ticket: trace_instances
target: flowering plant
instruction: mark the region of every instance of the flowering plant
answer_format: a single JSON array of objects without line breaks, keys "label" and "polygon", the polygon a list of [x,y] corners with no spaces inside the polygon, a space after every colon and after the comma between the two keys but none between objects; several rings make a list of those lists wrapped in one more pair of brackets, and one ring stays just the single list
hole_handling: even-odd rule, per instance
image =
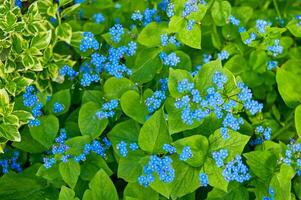
[{"label": "flowering plant", "polygon": [[299,0],[284,1],[202,0],[119,0],[0,0],[0,151],[0,200],[27,199],[98,199],[114,200],[123,199],[241,199],[288,200],[301,198],[301,91],[300,66],[301,8]]}]

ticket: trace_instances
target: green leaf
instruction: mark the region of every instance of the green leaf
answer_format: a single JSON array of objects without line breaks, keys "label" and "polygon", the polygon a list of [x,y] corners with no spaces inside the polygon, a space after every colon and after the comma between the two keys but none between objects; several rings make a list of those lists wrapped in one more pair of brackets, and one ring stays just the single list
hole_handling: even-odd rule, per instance
[{"label": "green leaf", "polygon": [[139,52],[136,58],[135,62],[135,66],[133,69],[133,73],[131,77],[134,82],[143,83],[145,83],[151,81],[159,70],[162,68],[162,63],[158,55],[159,54],[161,50],[157,48],[146,48]]},{"label": "green leaf", "polygon": [[80,164],[72,159],[69,159],[66,163],[62,162],[59,165],[59,170],[61,175],[63,179],[67,184],[69,186],[72,188],[74,188],[76,184],[80,174]]},{"label": "green leaf", "polygon": [[81,4],[75,4],[65,9],[61,12],[61,18],[66,17],[64,16],[70,15],[75,12],[80,8]]},{"label": "green leaf", "polygon": [[298,136],[301,137],[301,106],[300,104],[297,108],[296,106],[295,113],[295,125]]},{"label": "green leaf", "polygon": [[89,135],[84,135],[86,136],[79,136],[73,137],[69,139],[64,143],[69,146],[67,153],[73,155],[78,155],[82,153],[84,149],[84,145],[90,143],[92,139],[91,138]]},{"label": "green leaf", "polygon": [[41,144],[47,148],[50,148],[53,143],[56,136],[58,132],[59,128],[59,120],[53,115],[46,115],[48,116],[43,116],[40,118],[39,119],[41,123],[40,126],[34,127],[30,127],[30,133],[33,138]]},{"label": "green leaf", "polygon": [[146,27],[145,26],[142,30],[138,36],[138,37],[137,41],[141,44],[147,47],[153,47],[160,46],[161,42],[161,34],[167,33],[168,32],[168,28],[166,23],[161,23],[151,22],[153,23],[149,23]]},{"label": "green leaf", "polygon": [[291,20],[287,25],[288,30],[296,37],[301,37],[301,26],[299,25],[297,20]]},{"label": "green leaf", "polygon": [[140,184],[134,183],[128,183],[124,191],[123,195],[127,200],[127,197],[130,197],[137,200],[159,200],[159,194],[157,193],[149,187],[146,187],[148,188],[138,185]]},{"label": "green leaf", "polygon": [[240,185],[238,185],[238,186],[227,193],[222,190],[215,188],[208,193],[207,200],[221,200],[219,199],[228,200],[238,199],[241,200],[249,200],[249,195],[248,190],[244,187]]},{"label": "green leaf", "polygon": [[111,99],[119,99],[122,95],[122,94],[131,89],[134,87],[134,83],[128,79],[126,78],[116,79],[118,78],[112,77],[108,79],[107,79],[104,85],[104,94],[106,98]]},{"label": "green leaf", "polygon": [[0,106],[4,106],[9,103],[9,96],[5,89],[0,89]]},{"label": "green leaf", "polygon": [[255,151],[251,152],[244,154],[244,158],[245,156],[247,160],[246,161],[251,170],[255,175],[261,179],[266,180],[266,181],[270,179],[274,172],[276,167],[277,167],[277,158],[274,153],[273,153],[269,151]]},{"label": "green leaf", "polygon": [[46,148],[34,139],[33,140],[32,136],[31,136],[28,128],[26,128],[22,130],[21,135],[21,141],[19,142],[13,142],[13,144],[12,145],[17,148],[22,150],[23,151],[31,153],[41,153],[46,150],[47,150]]},{"label": "green leaf", "polygon": [[108,124],[108,120],[106,119],[101,119],[101,120],[97,118],[96,113],[101,107],[97,104],[93,102],[89,102],[85,104],[80,108],[78,122],[80,130],[82,135],[88,135],[92,137],[93,138],[100,136]]},{"label": "green leaf", "polygon": [[176,148],[179,154],[180,153],[181,153],[183,148],[187,146],[189,146],[190,147],[192,151],[193,157],[189,159],[186,161],[185,162],[194,167],[198,167],[202,166],[205,160],[206,156],[208,152],[209,147],[209,143],[206,137],[201,135],[194,135],[192,136],[183,138],[176,141],[173,144]]},{"label": "green leaf", "polygon": [[107,200],[105,199],[112,200],[117,200],[119,199],[118,196],[116,189],[110,178],[105,172],[105,171],[101,169],[97,173],[94,177],[89,184],[89,188],[91,189],[86,190],[83,197],[83,200]]},{"label": "green leaf", "polygon": [[212,158],[207,158],[207,159],[204,164],[204,170],[208,177],[209,185],[211,185],[211,186],[222,190],[226,192],[227,192],[227,190],[229,182],[225,180],[225,179],[222,174],[223,170],[222,168],[217,167],[216,163],[215,162]]},{"label": "green leaf", "polygon": [[50,30],[46,32],[39,32],[36,36],[32,38],[31,43],[31,47],[34,47],[38,49],[46,49],[50,43],[51,39],[52,31]]},{"label": "green leaf", "polygon": [[71,43],[72,33],[72,27],[67,23],[63,23],[58,26],[57,26],[55,31],[56,35],[60,41],[61,40],[64,41],[69,44]]},{"label": "green leaf", "polygon": [[301,196],[301,177],[300,176],[296,177],[293,181],[293,186],[295,195],[296,193],[297,198],[299,198],[300,200]]},{"label": "green leaf", "polygon": [[239,155],[242,153],[245,146],[248,142],[250,138],[250,137],[239,133],[232,130],[228,129],[229,138],[225,140],[221,135],[220,130],[220,129],[217,130],[213,133],[215,134],[210,135],[209,140],[210,148],[210,152],[217,151],[219,151],[221,149],[227,149],[228,151],[228,155],[227,160],[232,160],[237,154]]},{"label": "green leaf", "polygon": [[75,200],[79,198],[75,198],[75,192],[71,189],[67,187],[63,186],[62,185],[61,190],[59,196],[59,200]]},{"label": "green leaf", "polygon": [[[70,90],[68,89],[64,89],[66,90],[61,90],[57,92],[53,95],[49,101],[46,106],[46,110],[50,113],[56,115],[61,115],[67,112],[68,112],[69,108],[70,108],[71,100]],[[64,106],[64,110],[62,112],[56,113],[53,111],[54,105],[55,103],[59,103],[63,105]]]},{"label": "green leaf", "polygon": [[144,123],[146,120],[148,115],[148,111],[144,101],[144,98],[139,95],[137,91],[131,90],[132,91],[128,91],[123,94],[120,100],[121,107],[123,111],[126,115],[140,123]]},{"label": "green leaf", "polygon": [[66,5],[72,2],[72,0],[60,0],[59,3],[60,8],[61,7]]},{"label": "green leaf", "polygon": [[150,153],[158,153],[162,152],[162,149],[163,145],[167,143],[167,144],[171,142],[171,138],[169,134],[168,129],[164,115],[163,109],[159,109],[161,110],[156,111],[145,123],[141,128],[138,140],[139,145],[141,149]]},{"label": "green leaf", "polygon": [[301,67],[299,66],[300,60],[288,60],[284,65],[283,63],[282,67],[277,69],[276,79],[279,91],[281,96],[286,104],[290,107],[295,107],[301,103],[301,89],[299,86],[301,85],[301,81],[300,77],[301,73]]},{"label": "green leaf", "polygon": [[145,156],[144,152],[140,151],[135,151],[137,152],[131,152],[126,158],[120,157],[118,164],[118,171],[117,173],[118,177],[123,179],[128,182],[135,183],[133,182],[137,182],[138,178],[143,172],[143,167],[145,163],[144,162],[148,157]]},{"label": "green leaf", "polygon": [[83,92],[82,99],[82,104],[88,103],[89,102],[93,102],[98,103],[103,102],[103,97],[102,99],[103,93],[101,91],[97,90],[86,90]]},{"label": "green leaf", "polygon": [[291,179],[294,177],[295,173],[291,166],[287,166],[283,164],[282,166],[281,164],[280,172],[274,175],[271,180],[270,185],[274,191],[275,195],[275,199],[283,199],[290,200],[291,198]]},{"label": "green leaf", "polygon": [[81,165],[81,171],[80,178],[87,181],[90,181],[100,169],[103,169],[108,175],[112,175],[113,173],[109,167],[104,159],[98,155],[93,153],[87,156],[87,160]]},{"label": "green leaf", "polygon": [[50,188],[48,183],[47,185],[47,181],[40,177],[33,175],[37,169],[38,165],[33,165],[25,170],[24,172],[20,173],[10,173],[1,177],[0,182],[1,185],[0,190],[0,199],[3,200],[38,200],[42,198],[49,198],[51,192],[52,199],[57,199],[58,197],[57,191]]},{"label": "green leaf", "polygon": [[215,1],[212,8],[211,9],[211,15],[215,24],[218,26],[222,26],[225,25],[231,13],[231,5],[228,1],[224,1],[218,0],[216,1]]},{"label": "green leaf", "polygon": [[191,74],[187,71],[186,70],[174,69],[170,68],[169,70],[168,87],[170,93],[172,97],[177,98],[179,98],[183,96],[183,93],[178,92],[177,87],[178,87],[178,83],[184,79],[188,79],[189,82],[193,83],[193,78]]},{"label": "green leaf", "polygon": [[16,110],[12,112],[12,114],[18,117],[20,124],[24,124],[29,123],[27,122],[31,119],[33,119],[33,117],[31,113],[24,110]]},{"label": "green leaf", "polygon": [[181,42],[186,45],[193,48],[197,49],[201,49],[201,29],[199,25],[195,24],[192,30],[187,30],[186,26],[181,29],[178,34],[178,37]]},{"label": "green leaf", "polygon": [[169,25],[169,31],[173,33],[176,33],[180,31],[181,29],[186,28],[185,25],[185,18],[184,18],[180,16],[175,16],[177,15],[173,16],[170,20]]},{"label": "green leaf", "polygon": [[0,136],[6,138],[8,140],[19,142],[21,141],[21,136],[18,130],[19,126],[17,125],[16,125],[9,123],[0,123]]}]

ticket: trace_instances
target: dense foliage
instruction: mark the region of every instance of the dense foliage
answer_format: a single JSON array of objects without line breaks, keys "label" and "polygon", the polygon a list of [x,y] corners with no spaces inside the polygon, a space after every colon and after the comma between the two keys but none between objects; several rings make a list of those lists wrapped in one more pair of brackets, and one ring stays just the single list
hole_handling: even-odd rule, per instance
[{"label": "dense foliage", "polygon": [[205,199],[232,199],[288,200],[301,199],[301,47],[301,2],[296,0],[121,0],[0,0],[0,151],[0,196],[0,200],[47,199],[74,200],[115,200],[119,199],[138,200],[180,199],[184,200]]}]

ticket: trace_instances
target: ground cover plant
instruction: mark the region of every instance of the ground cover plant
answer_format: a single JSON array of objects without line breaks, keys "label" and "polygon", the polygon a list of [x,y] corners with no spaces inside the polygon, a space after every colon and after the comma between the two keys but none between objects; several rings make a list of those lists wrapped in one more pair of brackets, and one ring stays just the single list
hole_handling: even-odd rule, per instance
[{"label": "ground cover plant", "polygon": [[161,200],[165,199],[198,200],[234,199],[287,200],[301,199],[301,50],[300,46],[301,28],[301,2],[296,0],[121,0],[0,0],[0,200],[48,199],[71,200],[79,199],[88,200]]}]

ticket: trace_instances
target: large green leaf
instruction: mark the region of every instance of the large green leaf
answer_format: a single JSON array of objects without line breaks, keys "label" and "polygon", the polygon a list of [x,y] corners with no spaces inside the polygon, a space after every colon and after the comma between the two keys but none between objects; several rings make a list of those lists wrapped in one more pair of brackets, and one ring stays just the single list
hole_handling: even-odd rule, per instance
[{"label": "large green leaf", "polygon": [[169,91],[172,97],[177,98],[179,98],[183,96],[183,94],[179,92],[178,93],[177,86],[178,88],[178,83],[184,79],[186,79],[190,82],[193,83],[193,78],[191,74],[188,71],[179,69],[174,69],[170,68],[169,71],[168,85]]},{"label": "large green leaf", "polygon": [[82,135],[88,135],[92,137],[93,138],[100,136],[108,124],[108,120],[106,119],[101,119],[101,120],[97,118],[96,114],[100,109],[101,107],[97,104],[93,102],[89,102],[85,104],[80,108],[78,122],[80,130]]},{"label": "large green leaf", "polygon": [[59,120],[53,115],[46,115],[48,116],[43,116],[40,118],[39,119],[41,123],[40,126],[34,127],[30,127],[30,133],[33,138],[41,144],[47,148],[50,148],[53,143],[56,136],[58,132],[59,128]]},{"label": "large green leaf", "polygon": [[71,189],[67,187],[63,186],[62,185],[61,190],[59,196],[59,200],[79,200],[79,199],[75,197],[75,192]]},{"label": "large green leaf", "polygon": [[109,176],[105,173],[105,171],[101,169],[97,173],[94,177],[89,184],[89,189],[86,190],[83,197],[83,200],[119,200],[118,195],[115,187]]},{"label": "large green leaf", "polygon": [[107,79],[104,85],[104,95],[109,99],[116,99],[121,97],[122,95],[122,94],[131,89],[134,87],[134,83],[128,79],[126,78],[116,79],[118,78],[112,77],[108,79]]},{"label": "large green leaf", "polygon": [[132,91],[127,91],[127,92],[123,94],[120,100],[121,107],[123,111],[126,115],[140,123],[144,123],[146,120],[148,115],[148,111],[144,101],[144,98],[139,95],[138,92],[131,90]]},{"label": "large green leaf", "polygon": [[215,1],[211,9],[211,15],[213,19],[213,20],[217,26],[221,26],[225,25],[231,13],[231,4],[227,1],[226,1],[219,0]]},{"label": "large green leaf", "polygon": [[72,188],[74,188],[76,184],[80,174],[80,164],[72,159],[69,159],[66,163],[62,162],[59,165],[59,170],[61,175],[63,179],[67,184],[69,186]]},{"label": "large green leaf", "polygon": [[159,70],[162,68],[162,63],[160,57],[159,59],[159,54],[161,50],[157,48],[150,48],[148,49],[144,49],[140,52],[138,54],[135,61],[135,65],[133,69],[133,73],[131,77],[134,82],[143,83],[145,83],[151,81]]},{"label": "large green leaf", "polygon": [[161,43],[161,39],[160,41],[161,35],[161,34],[166,33],[168,32],[168,28],[166,23],[159,23],[154,22],[150,23],[142,30],[138,36],[138,39],[137,39],[139,43],[147,47],[152,47],[159,46]]},{"label": "large green leaf", "polygon": [[46,49],[50,43],[51,39],[52,31],[50,30],[46,32],[41,32],[37,33],[37,35],[36,36],[32,38],[31,45],[31,47],[34,47],[38,49]]},{"label": "large green leaf", "polygon": [[145,123],[141,128],[138,140],[139,145],[141,149],[150,153],[158,153],[162,152],[162,149],[163,145],[167,143],[167,144],[171,142],[171,138],[169,134],[167,124],[165,118],[163,109],[159,109],[161,110],[156,111]]},{"label": "large green leaf", "polygon": [[[71,103],[71,99],[70,90],[68,89],[64,90],[61,90],[54,94],[51,98],[49,102],[47,103],[46,108],[47,111],[52,114],[59,115],[63,114],[67,112],[68,112]],[[64,106],[64,110],[62,112],[56,113],[53,110],[54,105],[55,103],[59,103],[63,105]]]},{"label": "large green leaf", "polygon": [[186,162],[192,166],[194,167],[198,167],[202,166],[205,160],[206,156],[208,152],[209,147],[209,143],[206,137],[201,135],[194,135],[192,136],[183,138],[178,140],[173,143],[174,145],[177,149],[178,153],[181,153],[183,148],[187,146],[189,146],[190,147],[192,151],[193,157],[184,162]]},{"label": "large green leaf", "polygon": [[245,156],[247,160],[246,161],[252,172],[258,177],[263,180],[269,180],[273,174],[275,169],[277,166],[277,158],[274,153],[273,153],[269,151],[255,151],[251,152],[244,154],[244,158]]},{"label": "large green leaf", "polygon": [[125,198],[126,199],[130,197],[130,198],[138,200],[159,200],[159,194],[157,193],[149,187],[146,188],[137,184],[138,183],[128,183],[126,187],[123,194]]},{"label": "large green leaf", "polygon": [[195,24],[192,30],[188,30],[186,29],[188,28],[184,27],[179,31],[178,36],[180,41],[184,44],[193,48],[197,49],[201,49],[201,29],[199,25]]},{"label": "large green leaf", "polygon": [[299,105],[295,110],[295,125],[298,136],[301,137],[301,105]]}]

